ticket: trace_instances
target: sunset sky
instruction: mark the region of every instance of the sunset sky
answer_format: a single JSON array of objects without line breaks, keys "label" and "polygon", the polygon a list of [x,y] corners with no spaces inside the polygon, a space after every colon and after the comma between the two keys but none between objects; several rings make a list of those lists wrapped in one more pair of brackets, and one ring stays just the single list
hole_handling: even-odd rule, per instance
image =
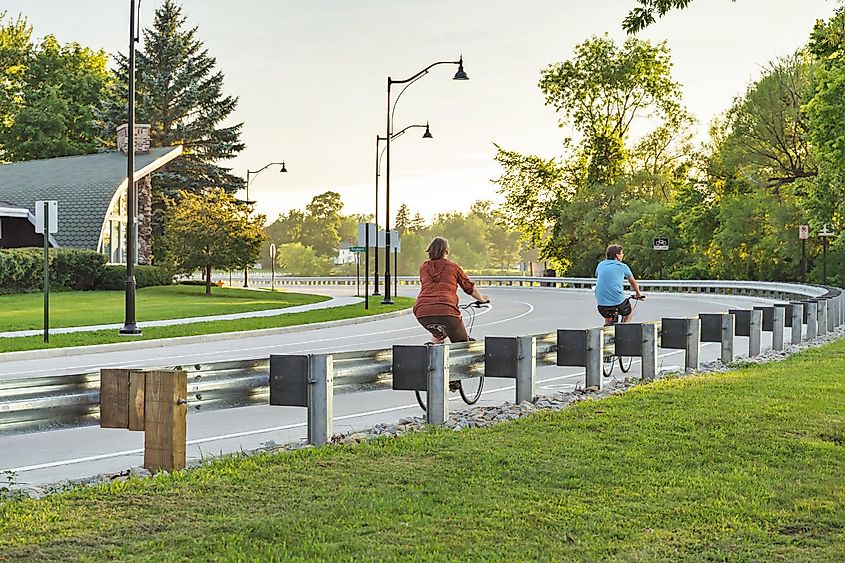
[{"label": "sunset sky", "polygon": [[[403,95],[396,111],[395,130],[429,120],[434,140],[421,140],[421,130],[412,130],[392,145],[392,211],[402,202],[429,218],[440,211],[467,210],[475,199],[499,200],[493,180],[501,173],[493,159],[495,143],[510,149],[551,157],[561,154],[564,135],[553,111],[545,106],[537,85],[541,69],[572,56],[574,46],[593,35],[606,33],[621,42],[625,37],[619,24],[635,0],[283,0],[183,0],[183,11],[226,77],[225,91],[241,99],[232,121],[245,123],[242,137],[248,148],[227,164],[240,176],[271,161],[285,160],[290,173],[282,175],[270,169],[255,177],[249,193],[269,220],[292,208],[302,208],[316,195],[330,189],[341,193],[346,213],[372,213],[374,202],[375,136],[385,134],[386,78],[406,79],[434,61],[464,57],[469,82],[451,81],[455,67],[436,67]],[[815,20],[831,17],[838,3],[829,0],[696,0],[689,9],[668,15],[641,35],[647,39],[668,42],[674,62],[674,77],[683,84],[685,104],[698,119],[700,131],[757,77],[770,60],[789,54],[806,42]],[[129,1],[123,0],[0,0],[0,11],[28,16],[37,38],[52,33],[62,42],[74,41],[110,52],[127,51]],[[160,0],[142,0],[142,25],[149,25]]]}]

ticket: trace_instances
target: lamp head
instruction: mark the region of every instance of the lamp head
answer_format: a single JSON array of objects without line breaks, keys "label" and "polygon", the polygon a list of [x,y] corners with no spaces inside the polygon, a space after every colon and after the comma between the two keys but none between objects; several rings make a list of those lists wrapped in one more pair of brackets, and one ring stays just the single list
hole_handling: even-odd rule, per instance
[{"label": "lamp head", "polygon": [[470,79],[464,70],[463,65],[462,54],[458,63],[458,69],[456,73],[453,78],[455,80],[466,80]]},{"label": "lamp head", "polygon": [[422,137],[422,138],[427,139],[433,138],[433,136],[430,132],[429,125],[429,123],[427,122],[425,131]]},{"label": "lamp head", "polygon": [[284,173],[288,172],[285,165],[285,164],[284,160],[281,164],[281,166],[280,173]]}]

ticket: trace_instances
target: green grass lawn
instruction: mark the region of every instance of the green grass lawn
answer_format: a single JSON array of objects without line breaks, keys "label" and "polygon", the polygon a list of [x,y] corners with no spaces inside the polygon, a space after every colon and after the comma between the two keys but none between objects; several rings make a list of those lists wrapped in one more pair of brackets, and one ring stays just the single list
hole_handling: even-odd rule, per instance
[{"label": "green grass lawn", "polygon": [[778,363],[693,378],[659,381],[601,401],[585,401],[559,413],[545,412],[511,423],[460,432],[436,430],[352,446],[334,446],[246,458],[227,458],[191,472],[68,492],[36,501],[9,501],[0,507],[0,559],[177,560],[450,560],[795,561],[843,561],[845,552],[845,340]]},{"label": "green grass lawn", "polygon": [[[210,321],[159,327],[142,327],[142,335],[129,337],[119,335],[117,330],[88,331],[64,334],[51,334],[49,343],[44,344],[42,336],[6,338],[0,339],[0,353],[18,351],[80,346],[121,342],[243,331],[308,324],[375,315],[409,308],[415,303],[413,298],[395,297],[393,305],[384,305],[376,298],[371,298],[369,310],[365,310],[363,304],[356,304],[317,310],[283,314],[272,316],[220,321]],[[263,308],[281,308],[282,299],[276,300],[268,299],[268,303],[277,305]],[[299,297],[321,300],[320,296],[299,294]],[[261,301],[263,292],[256,296],[256,301]],[[296,297],[298,294],[288,293],[287,297]],[[240,293],[257,293],[252,291]]]},{"label": "green grass lawn", "polygon": [[[204,296],[204,286],[182,285],[141,288],[136,293],[137,320],[141,322],[156,320],[216,315],[281,308],[318,302],[330,299],[325,296],[279,291],[275,292],[213,287],[212,296]],[[58,292],[50,294],[50,326],[55,328],[120,323],[124,321],[125,296],[123,291],[86,291],[82,292]],[[43,292],[28,294],[0,295],[0,332],[39,329],[43,328]]]}]

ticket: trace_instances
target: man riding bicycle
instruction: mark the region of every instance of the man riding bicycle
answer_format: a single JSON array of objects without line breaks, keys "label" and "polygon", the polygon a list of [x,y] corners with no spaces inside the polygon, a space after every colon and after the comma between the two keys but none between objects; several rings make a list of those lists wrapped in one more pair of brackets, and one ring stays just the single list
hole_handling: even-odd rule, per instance
[{"label": "man riding bicycle", "polygon": [[623,282],[626,278],[635,292],[634,298],[639,300],[644,298],[636,281],[629,267],[623,261],[624,253],[621,245],[612,244],[607,247],[606,258],[597,265],[595,273],[596,280],[595,293],[598,311],[605,320],[605,326],[613,324],[619,314],[623,317],[623,322],[627,322],[634,313],[629,298],[624,298]]}]

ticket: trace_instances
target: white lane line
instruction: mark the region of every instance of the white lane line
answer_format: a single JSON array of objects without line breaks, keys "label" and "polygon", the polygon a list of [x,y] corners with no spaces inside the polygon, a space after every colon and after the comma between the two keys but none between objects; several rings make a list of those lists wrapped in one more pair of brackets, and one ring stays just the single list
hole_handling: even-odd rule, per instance
[{"label": "white lane line", "polygon": [[[13,468],[7,470],[18,473],[32,471],[88,462],[143,453],[144,449],[132,449],[86,457]],[[187,446],[247,436],[256,435],[302,427],[306,427],[308,423],[295,423],[287,425],[271,427],[197,439],[186,441]],[[332,421],[341,421],[419,407],[416,403],[334,417]],[[537,385],[583,375],[584,371],[577,371],[566,375],[543,379],[536,381]],[[482,395],[490,394],[515,389],[515,384],[504,387],[483,391]],[[664,357],[683,352],[680,349],[658,356]],[[455,396],[448,400],[455,401],[461,397]]]}]

